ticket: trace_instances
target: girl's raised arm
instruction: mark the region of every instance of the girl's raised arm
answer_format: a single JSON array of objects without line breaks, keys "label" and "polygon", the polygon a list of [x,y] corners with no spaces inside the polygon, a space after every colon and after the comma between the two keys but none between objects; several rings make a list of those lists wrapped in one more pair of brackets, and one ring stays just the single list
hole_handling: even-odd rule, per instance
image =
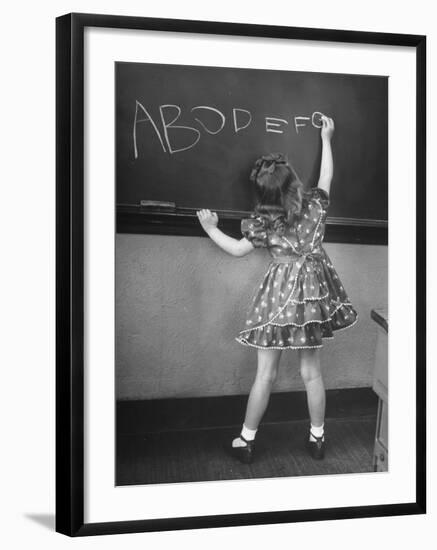
[{"label": "girl's raised arm", "polygon": [[218,217],[216,213],[211,213],[210,210],[204,209],[197,211],[198,218],[203,228],[210,238],[221,248],[226,252],[234,256],[241,257],[253,251],[255,247],[245,238],[240,239],[242,240],[235,239],[225,234],[217,227],[218,221]]},{"label": "girl's raised arm", "polygon": [[329,196],[330,187],[333,175],[333,160],[331,143],[331,139],[334,132],[334,123],[333,119],[323,115],[322,120],[323,125],[321,131],[322,147],[322,151],[320,173],[318,184],[318,187],[326,191]]}]

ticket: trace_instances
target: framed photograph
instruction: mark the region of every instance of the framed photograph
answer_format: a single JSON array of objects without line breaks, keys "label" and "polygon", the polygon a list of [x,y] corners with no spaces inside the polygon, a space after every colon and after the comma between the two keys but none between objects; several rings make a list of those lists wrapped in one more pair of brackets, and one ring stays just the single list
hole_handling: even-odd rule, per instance
[{"label": "framed photograph", "polygon": [[412,35],[70,13],[56,20],[57,216],[56,531],[72,536],[185,529],[426,513],[425,401],[425,145],[426,37]]}]

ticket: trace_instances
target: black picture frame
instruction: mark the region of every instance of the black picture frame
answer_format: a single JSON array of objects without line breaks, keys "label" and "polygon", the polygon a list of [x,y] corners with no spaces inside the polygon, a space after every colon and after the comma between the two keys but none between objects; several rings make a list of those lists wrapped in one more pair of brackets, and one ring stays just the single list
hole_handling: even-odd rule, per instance
[{"label": "black picture frame", "polygon": [[[280,523],[401,515],[422,514],[426,512],[426,397],[425,376],[426,352],[426,215],[425,203],[426,147],[426,36],[246,24],[73,13],[56,19],[56,232],[56,531],[71,536],[77,536]],[[416,382],[416,501],[394,504],[337,508],[154,519],[99,523],[84,523],[84,197],[84,31],[85,27],[167,31],[331,42],[371,44],[413,48],[416,53],[416,198],[416,282]],[[332,232],[333,240],[343,243],[345,230],[356,232],[351,242],[387,243],[387,227],[365,226],[338,220],[327,230]],[[146,220],[147,232],[164,232],[180,234],[181,228],[188,234],[199,234],[190,220],[192,213],[183,213],[171,220],[165,213]],[[118,222],[127,227],[144,227],[143,213],[118,211]],[[228,219],[226,223],[231,231],[236,220]]]}]

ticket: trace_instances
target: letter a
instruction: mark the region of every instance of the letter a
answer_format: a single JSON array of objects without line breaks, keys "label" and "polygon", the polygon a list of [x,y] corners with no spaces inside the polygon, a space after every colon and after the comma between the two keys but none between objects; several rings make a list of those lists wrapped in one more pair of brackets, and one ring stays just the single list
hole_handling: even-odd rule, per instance
[{"label": "letter a", "polygon": [[[142,104],[137,101],[136,102],[135,114],[134,121],[133,130],[134,152],[134,158],[137,159],[138,157],[137,143],[136,128],[138,123],[145,122],[151,122],[152,126],[158,137],[164,152],[167,152],[163,142],[162,138],[158,129],[152,118]],[[145,114],[147,118],[138,119],[138,112],[140,108]]]}]

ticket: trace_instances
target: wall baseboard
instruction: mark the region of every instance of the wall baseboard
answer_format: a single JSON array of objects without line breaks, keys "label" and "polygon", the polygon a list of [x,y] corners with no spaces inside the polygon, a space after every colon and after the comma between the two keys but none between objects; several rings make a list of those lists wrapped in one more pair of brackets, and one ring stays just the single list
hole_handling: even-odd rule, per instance
[{"label": "wall baseboard", "polygon": [[[248,395],[232,395],[228,396],[142,400],[121,400],[116,403],[116,427],[118,435],[122,435],[161,432],[177,430],[187,430],[238,425],[243,421]],[[327,390],[326,418],[342,418],[364,416],[376,414],[378,397],[370,387]],[[294,420],[302,420],[308,418],[306,395],[304,391],[273,393],[266,413],[262,422],[278,422]]]}]

